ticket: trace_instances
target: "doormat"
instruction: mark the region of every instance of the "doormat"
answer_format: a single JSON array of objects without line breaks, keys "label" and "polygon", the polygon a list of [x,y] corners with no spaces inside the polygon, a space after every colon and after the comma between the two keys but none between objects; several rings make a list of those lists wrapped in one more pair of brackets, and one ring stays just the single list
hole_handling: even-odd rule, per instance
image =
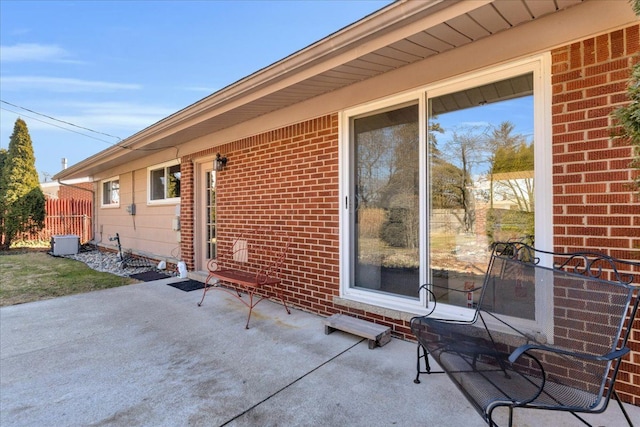
[{"label": "doormat", "polygon": [[171,286],[186,292],[202,289],[204,288],[204,283],[196,280],[189,279],[179,282],[169,283],[167,284]]},{"label": "doormat", "polygon": [[142,273],[132,274],[128,277],[130,277],[134,279],[146,282],[151,281],[169,278],[170,276],[160,272],[154,271],[148,271]]}]

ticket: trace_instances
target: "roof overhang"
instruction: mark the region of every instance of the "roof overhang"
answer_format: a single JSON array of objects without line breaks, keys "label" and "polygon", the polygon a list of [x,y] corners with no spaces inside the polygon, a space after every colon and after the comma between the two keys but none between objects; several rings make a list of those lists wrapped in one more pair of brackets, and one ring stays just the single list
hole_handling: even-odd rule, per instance
[{"label": "roof overhang", "polygon": [[53,179],[66,179],[97,175],[106,170],[148,155],[150,151],[166,149],[247,121],[263,115],[408,65],[575,6],[597,0],[431,0],[414,1],[400,0],[309,46],[222,89],[144,129],[119,143],[84,160],[55,175]]}]

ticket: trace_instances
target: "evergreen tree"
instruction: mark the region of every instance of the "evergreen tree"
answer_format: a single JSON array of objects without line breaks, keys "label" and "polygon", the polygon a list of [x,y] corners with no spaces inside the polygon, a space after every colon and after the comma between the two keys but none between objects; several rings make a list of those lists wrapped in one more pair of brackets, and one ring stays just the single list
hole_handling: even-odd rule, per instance
[{"label": "evergreen tree", "polygon": [[[517,239],[532,244],[534,233],[534,143],[528,143],[524,135],[512,133],[516,128],[510,121],[503,121],[491,134],[488,143],[492,150],[489,159],[490,194],[489,195],[490,207],[487,213],[487,234],[491,242],[499,240]],[[511,209],[495,209],[493,203],[497,200],[511,202]]]},{"label": "evergreen tree", "polygon": [[9,249],[13,240],[21,233],[39,230],[44,226],[45,210],[45,197],[40,187],[38,176],[35,166],[35,158],[32,143],[26,123],[20,117],[15,123],[13,132],[10,138],[9,148],[4,159],[0,175],[0,249]]},{"label": "evergreen tree", "polygon": [[8,154],[7,150],[3,149],[0,149],[0,249],[4,247],[5,235],[4,231],[5,201],[5,195],[6,191],[4,188],[3,181],[2,177],[4,168]]},{"label": "evergreen tree", "polygon": [[[2,171],[3,171],[6,160],[8,153],[6,149],[0,149],[0,178],[1,180]],[[0,192],[0,194],[4,194],[2,193]]]}]

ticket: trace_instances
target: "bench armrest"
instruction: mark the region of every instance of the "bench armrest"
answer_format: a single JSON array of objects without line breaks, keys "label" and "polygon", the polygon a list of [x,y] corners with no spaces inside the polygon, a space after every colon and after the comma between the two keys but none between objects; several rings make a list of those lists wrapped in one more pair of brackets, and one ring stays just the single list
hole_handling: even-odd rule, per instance
[{"label": "bench armrest", "polygon": [[[440,286],[433,284],[424,284],[419,287],[419,292],[424,289],[430,294],[432,302],[433,302],[431,310],[426,314],[420,316],[416,316],[415,319],[420,318],[425,318],[430,316],[435,310],[437,303],[437,298],[435,294],[432,290],[433,288],[442,289],[447,293],[452,292],[456,292],[465,294],[473,291],[482,289],[482,286],[466,290],[451,288]],[[450,320],[441,319],[446,322],[457,323],[455,322],[459,322],[455,320]],[[468,321],[459,321],[461,323],[468,323]],[[477,313],[477,307],[475,310]]]},{"label": "bench armrest", "polygon": [[611,361],[623,357],[631,350],[627,347],[602,355],[593,355],[567,351],[559,348],[535,344],[525,344],[513,351],[509,357],[509,361],[513,363],[525,352],[532,349],[544,351],[571,356],[583,359],[597,361]]},{"label": "bench armrest", "polygon": [[420,286],[419,290],[426,289],[426,290],[431,292],[431,288],[436,288],[441,289],[447,292],[452,292],[465,293],[483,289],[482,288],[482,286],[474,286],[473,288],[469,289],[459,289],[446,287],[433,284],[425,284],[421,286]]}]

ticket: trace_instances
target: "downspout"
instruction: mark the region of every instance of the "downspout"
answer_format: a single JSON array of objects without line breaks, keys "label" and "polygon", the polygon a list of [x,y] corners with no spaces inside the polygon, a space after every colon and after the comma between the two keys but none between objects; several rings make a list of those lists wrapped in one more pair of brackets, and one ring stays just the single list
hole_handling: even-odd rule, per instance
[{"label": "downspout", "polygon": [[136,231],[135,210],[135,170],[131,171],[132,190],[131,188],[132,199],[130,208],[129,212],[133,222],[133,228],[134,232]]}]

